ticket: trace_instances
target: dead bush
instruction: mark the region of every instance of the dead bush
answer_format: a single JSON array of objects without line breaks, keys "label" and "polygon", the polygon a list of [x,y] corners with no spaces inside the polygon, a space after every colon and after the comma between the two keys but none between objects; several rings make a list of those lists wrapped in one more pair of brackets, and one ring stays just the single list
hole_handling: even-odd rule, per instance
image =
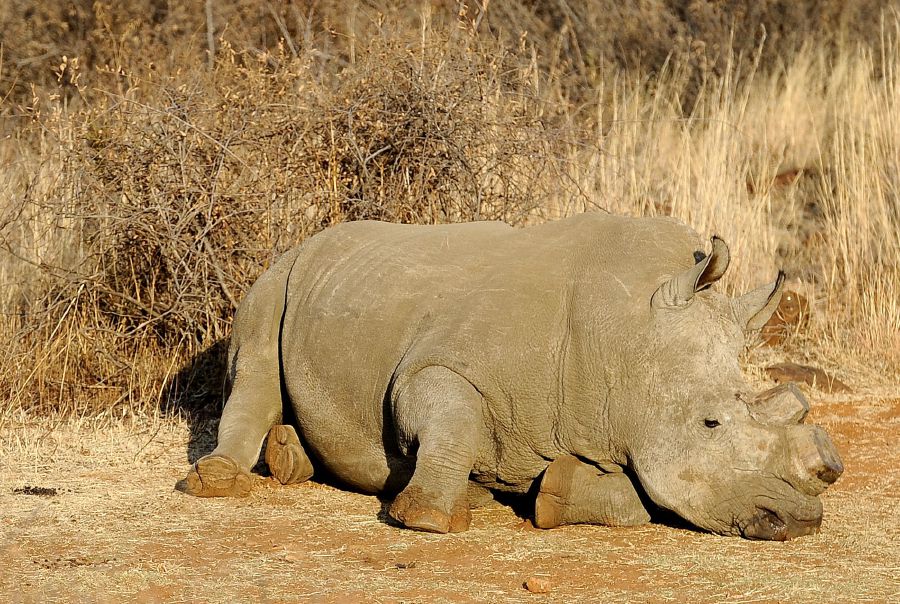
[{"label": "dead bush", "polygon": [[685,100],[690,100],[706,77],[722,74],[731,55],[753,56],[762,43],[762,65],[765,70],[781,70],[785,58],[805,43],[835,49],[848,43],[865,42],[879,54],[883,40],[873,33],[880,31],[883,15],[898,11],[897,0],[804,0],[789,2],[783,0],[711,2],[707,0],[587,0],[582,2],[498,0],[445,1],[419,4],[373,0],[362,2],[238,0],[226,3],[205,3],[181,0],[139,0],[131,2],[9,0],[0,5],[0,45],[4,48],[0,92],[23,104],[32,100],[32,87],[56,86],[56,68],[63,56],[77,57],[91,72],[91,84],[113,91],[128,75],[143,74],[149,67],[170,75],[186,66],[202,65],[225,44],[243,51],[259,53],[275,52],[282,42],[294,57],[314,51],[317,72],[332,73],[341,66],[354,61],[358,47],[387,29],[410,34],[429,22],[440,28],[461,27],[484,40],[498,41],[513,49],[524,36],[536,50],[542,69],[564,76],[567,95],[578,97],[597,82],[598,73],[610,67],[656,73],[670,58],[680,62],[685,77],[691,81]]},{"label": "dead bush", "polygon": [[[896,375],[896,174],[888,168],[896,155],[896,17],[887,2],[763,3],[644,0],[632,3],[442,2],[411,6],[401,3],[269,2],[195,3],[149,0],[114,7],[104,2],[40,3],[13,0],[0,5],[0,112],[5,139],[0,140],[0,274],[3,278],[0,359],[1,422],[11,411],[126,414],[156,409],[160,401],[187,401],[192,408],[219,400],[223,345],[235,307],[254,278],[281,252],[328,225],[355,218],[424,223],[498,218],[516,224],[594,207],[635,214],[671,213],[704,231],[725,234],[743,263],[730,272],[726,287],[746,288],[772,266],[779,248],[819,296],[814,335],[834,357]],[[769,186],[783,169],[810,169],[833,180],[809,193],[797,190],[779,212]],[[823,210],[814,245],[782,246],[809,201]],[[895,19],[881,29],[882,14]]]},{"label": "dead bush", "polygon": [[[57,150],[60,188],[20,215],[42,220],[47,216],[66,216],[67,236],[79,257],[40,266],[49,279],[43,302],[32,303],[24,326],[39,327],[30,338],[48,337],[45,326],[55,324],[64,332],[88,336],[74,356],[120,358],[123,351],[175,350],[192,354],[226,338],[232,315],[245,290],[275,256],[322,228],[349,219],[426,223],[494,218],[520,224],[560,194],[566,139],[547,135],[553,116],[537,104],[532,61],[500,49],[466,54],[477,41],[464,32],[454,30],[412,48],[404,40],[376,38],[357,51],[356,60],[331,78],[319,78],[312,56],[294,56],[284,48],[268,56],[225,48],[214,70],[142,81],[135,77],[125,94],[109,93],[68,112],[35,113],[35,126],[68,143]],[[90,383],[104,373],[106,383],[128,393],[130,374],[80,360],[67,368],[69,381]],[[63,313],[66,309],[52,300],[76,300],[80,312]],[[19,200],[25,207],[39,202],[26,195]]]}]

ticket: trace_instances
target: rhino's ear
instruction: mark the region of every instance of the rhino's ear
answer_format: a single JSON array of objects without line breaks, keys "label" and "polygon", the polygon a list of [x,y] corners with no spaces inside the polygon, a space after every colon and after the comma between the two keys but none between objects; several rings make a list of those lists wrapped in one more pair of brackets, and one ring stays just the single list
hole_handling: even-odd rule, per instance
[{"label": "rhino's ear", "polygon": [[738,324],[746,331],[753,331],[761,329],[773,314],[780,303],[785,276],[784,271],[779,271],[777,278],[774,282],[760,287],[734,300],[732,304]]},{"label": "rhino's ear", "polygon": [[651,299],[652,306],[656,308],[675,308],[685,306],[693,297],[695,293],[707,288],[720,279],[729,265],[730,259],[730,254],[727,246],[723,240],[717,236],[711,238],[712,248],[710,254],[700,259],[693,267],[663,283],[654,293]]}]

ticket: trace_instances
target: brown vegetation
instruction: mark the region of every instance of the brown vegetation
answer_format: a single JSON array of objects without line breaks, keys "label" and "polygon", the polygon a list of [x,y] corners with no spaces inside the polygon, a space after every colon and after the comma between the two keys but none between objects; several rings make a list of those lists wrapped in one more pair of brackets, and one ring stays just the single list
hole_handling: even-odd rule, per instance
[{"label": "brown vegetation", "polygon": [[0,205],[3,293],[0,418],[17,411],[126,415],[176,403],[194,408],[220,400],[222,348],[234,309],[252,280],[283,250],[332,223],[365,218],[419,223],[501,218],[516,225],[589,209],[678,216],[705,232],[719,232],[733,247],[739,264],[726,286],[743,290],[784,266],[810,301],[810,322],[779,349],[865,380],[894,380],[900,373],[898,198],[898,14],[889,3],[758,3],[656,2],[618,3],[434,3],[403,9],[388,3],[272,3],[248,0],[197,12],[194,4],[148,0],[114,8],[102,2],[36,3],[15,0],[0,7],[2,127]]}]

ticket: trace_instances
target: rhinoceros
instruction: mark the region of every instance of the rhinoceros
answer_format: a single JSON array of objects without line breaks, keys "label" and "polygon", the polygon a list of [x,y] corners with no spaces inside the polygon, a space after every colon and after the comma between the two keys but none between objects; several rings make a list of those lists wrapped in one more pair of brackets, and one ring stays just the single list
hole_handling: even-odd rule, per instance
[{"label": "rhinoceros", "polygon": [[[285,484],[307,480],[316,469],[359,491],[393,497],[388,514],[405,527],[439,533],[463,531],[470,525],[470,506],[496,491],[535,496],[535,525],[545,528],[572,523],[634,525],[650,521],[649,508],[667,509],[707,532],[781,541],[817,531],[823,518],[819,495],[844,471],[837,451],[823,429],[803,423],[808,407],[800,392],[789,388],[754,397],[737,362],[747,335],[764,326],[780,300],[783,277],[734,299],[711,289],[729,266],[729,250],[721,238],[712,237],[708,253],[696,231],[670,218],[637,218],[588,213],[524,228],[493,222],[419,226],[360,221],[328,228],[281,257],[252,286],[236,314],[228,358],[231,391],[222,414],[216,449],[196,462],[178,488],[196,496],[244,496],[251,490],[250,472],[266,442],[265,459],[275,479]],[[289,404],[297,421],[283,424],[283,408]]]}]

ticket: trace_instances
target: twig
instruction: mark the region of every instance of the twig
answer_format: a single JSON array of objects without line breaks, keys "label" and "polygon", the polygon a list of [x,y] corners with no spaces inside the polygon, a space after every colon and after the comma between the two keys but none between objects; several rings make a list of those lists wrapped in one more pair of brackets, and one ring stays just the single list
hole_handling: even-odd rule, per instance
[{"label": "twig", "polygon": [[234,297],[227,286],[225,275],[218,262],[213,249],[207,237],[204,235],[202,239],[204,247],[207,253],[207,259],[210,265],[212,266],[220,285],[221,290],[230,303],[233,309],[237,309],[238,305]]},{"label": "twig", "polygon": [[282,18],[274,9],[271,2],[267,2],[266,5],[268,10],[279,29],[292,54],[296,58],[298,58],[298,52],[293,42],[290,34]]},{"label": "twig", "polygon": [[206,0],[205,4],[207,37],[207,47],[208,45],[207,57],[208,69],[211,70],[214,68],[216,51],[215,44],[215,36],[213,12],[213,0]]},{"label": "twig", "polygon": [[156,114],[170,117],[179,123],[192,130],[202,137],[206,139],[219,148],[242,166],[251,170],[254,178],[259,178],[258,172],[254,166],[248,164],[221,142],[203,130],[181,117],[172,112],[154,107],[106,90],[98,89],[98,91],[120,100]]},{"label": "twig", "polygon": [[482,0],[479,4],[479,9],[478,14],[473,23],[473,33],[477,33],[480,27],[480,25],[484,17],[487,13],[490,0]]}]

